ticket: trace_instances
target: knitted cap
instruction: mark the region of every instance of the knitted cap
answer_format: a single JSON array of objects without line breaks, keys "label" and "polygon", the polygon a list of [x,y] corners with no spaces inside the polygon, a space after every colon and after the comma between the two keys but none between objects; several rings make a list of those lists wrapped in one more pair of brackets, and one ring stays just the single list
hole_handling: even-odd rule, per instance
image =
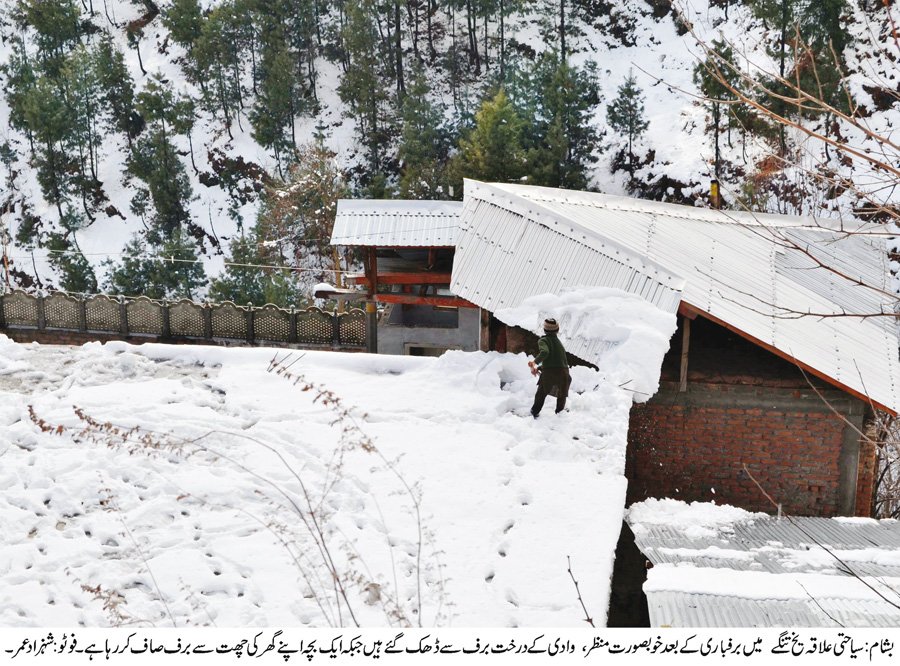
[{"label": "knitted cap", "polygon": [[559,331],[559,326],[555,319],[551,318],[544,319],[543,328],[545,332],[555,332]]}]

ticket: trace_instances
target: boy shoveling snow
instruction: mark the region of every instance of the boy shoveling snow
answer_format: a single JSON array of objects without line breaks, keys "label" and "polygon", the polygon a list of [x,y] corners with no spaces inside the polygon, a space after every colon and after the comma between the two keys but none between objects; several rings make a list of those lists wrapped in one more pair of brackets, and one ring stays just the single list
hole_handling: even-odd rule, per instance
[{"label": "boy shoveling snow", "polygon": [[565,350],[557,335],[559,326],[555,319],[549,318],[543,322],[544,335],[538,340],[539,352],[536,358],[528,363],[533,375],[539,375],[538,383],[534,401],[531,411],[532,417],[537,418],[544,404],[545,399],[555,388],[557,401],[556,408],[556,414],[564,410],[571,379]]}]

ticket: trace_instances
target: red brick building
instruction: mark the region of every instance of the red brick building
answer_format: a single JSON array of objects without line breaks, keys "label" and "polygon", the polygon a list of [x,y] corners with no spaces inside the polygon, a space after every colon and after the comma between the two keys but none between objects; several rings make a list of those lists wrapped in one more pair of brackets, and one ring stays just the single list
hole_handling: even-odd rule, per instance
[{"label": "red brick building", "polygon": [[[783,511],[796,515],[871,515],[875,454],[875,447],[860,436],[875,414],[870,404],[799,369],[796,365],[700,316],[692,320],[680,315],[678,328],[663,364],[660,389],[647,403],[632,406],[626,464],[629,504],[650,497],[668,497],[690,501],[711,501],[774,514],[781,503]],[[685,377],[682,383],[682,354],[686,325],[690,327]]]},{"label": "red brick building", "polygon": [[[695,208],[588,193],[467,181],[451,286],[453,293],[495,314],[532,296],[586,287],[612,287],[638,295],[678,317],[678,327],[662,365],[660,389],[648,402],[633,405],[626,462],[629,503],[652,497],[725,503],[753,510],[815,516],[870,515],[873,503],[877,417],[897,413],[900,364],[887,252],[883,240],[863,228],[848,234],[847,226],[831,228],[826,221]],[[481,348],[528,350],[534,336],[484,313]],[[574,330],[566,348],[582,359],[603,366],[597,340],[583,339]]]}]

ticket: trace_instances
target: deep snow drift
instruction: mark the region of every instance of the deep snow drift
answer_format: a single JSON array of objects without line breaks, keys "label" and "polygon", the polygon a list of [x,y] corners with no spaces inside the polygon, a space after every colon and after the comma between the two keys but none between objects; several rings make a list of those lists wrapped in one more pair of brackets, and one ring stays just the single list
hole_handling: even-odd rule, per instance
[{"label": "deep snow drift", "polygon": [[[569,556],[586,605],[599,625],[605,620],[614,551],[624,510],[624,459],[631,394],[589,368],[574,368],[569,411],[556,416],[549,404],[537,421],[527,415],[535,388],[523,355],[450,352],[437,359],[303,351],[285,362],[294,378],[268,371],[272,356],[285,357],[285,350],[107,343],[72,348],[16,344],[0,335],[0,523],[6,556],[0,563],[0,625],[99,626],[114,623],[236,626],[361,625],[580,626],[585,621],[566,564]],[[334,590],[326,562],[329,558],[346,591]],[[645,363],[657,363],[662,354],[650,353]]]}]

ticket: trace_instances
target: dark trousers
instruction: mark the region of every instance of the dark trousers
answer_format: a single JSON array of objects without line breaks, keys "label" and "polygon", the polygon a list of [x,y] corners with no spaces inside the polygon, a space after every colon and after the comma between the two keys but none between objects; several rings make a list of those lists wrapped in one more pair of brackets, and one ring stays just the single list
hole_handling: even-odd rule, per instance
[{"label": "dark trousers", "polygon": [[569,387],[571,380],[568,368],[563,367],[561,368],[547,368],[542,370],[539,378],[533,406],[531,410],[532,415],[537,416],[543,407],[546,398],[551,392],[554,387],[557,389],[556,397],[557,395],[556,413],[561,412],[565,407]]}]

